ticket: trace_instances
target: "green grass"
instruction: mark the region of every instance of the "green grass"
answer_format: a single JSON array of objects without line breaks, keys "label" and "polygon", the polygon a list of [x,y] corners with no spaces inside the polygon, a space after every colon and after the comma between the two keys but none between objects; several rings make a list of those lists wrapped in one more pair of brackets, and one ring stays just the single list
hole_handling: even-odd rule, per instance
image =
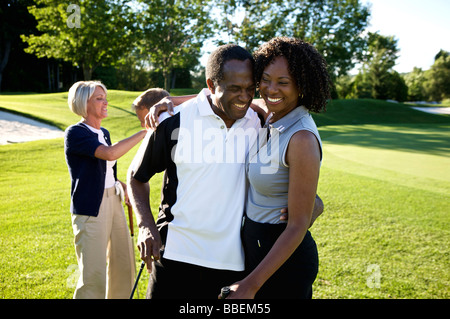
[{"label": "green grass", "polygon": [[[450,150],[450,117],[429,114],[413,110],[404,105],[370,100],[338,100],[332,102],[325,114],[315,116],[324,144],[324,155],[318,192],[325,202],[325,212],[316,222],[311,231],[318,245],[320,261],[319,275],[314,285],[314,298],[450,298],[449,254]],[[0,298],[71,298],[73,293],[73,280],[76,263],[69,209],[70,182],[63,151],[63,138],[0,146]],[[0,95],[0,108],[16,111],[54,124],[63,129],[79,120],[67,107],[67,93],[50,94],[28,94]],[[130,110],[131,103],[140,92],[127,92],[110,90],[109,95],[109,117],[101,124],[110,130],[114,142],[139,131],[139,121]],[[155,213],[159,203],[161,174],[152,179],[151,203]],[[136,151],[136,147],[118,161],[119,179],[125,180],[126,171]],[[144,273],[139,286],[140,298],[144,296],[148,274]]]},{"label": "green grass", "polygon": [[[399,125],[382,126],[374,125],[360,126],[342,126],[338,134],[330,136],[324,140],[324,157],[318,193],[323,196],[326,208],[325,215],[312,227],[312,233],[318,244],[321,262],[319,276],[315,284],[316,298],[449,298],[449,236],[450,146],[449,124],[423,127]],[[371,281],[373,273],[368,271],[370,265],[376,265],[381,276],[379,288],[367,286],[367,280]],[[421,143],[417,136],[424,136],[429,143]],[[323,131],[335,131],[337,127],[325,127]]]}]

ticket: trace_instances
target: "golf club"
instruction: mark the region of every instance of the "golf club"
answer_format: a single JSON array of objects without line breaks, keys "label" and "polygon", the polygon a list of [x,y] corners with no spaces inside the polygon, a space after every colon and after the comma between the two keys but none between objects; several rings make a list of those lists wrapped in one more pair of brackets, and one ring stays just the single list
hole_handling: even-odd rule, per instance
[{"label": "golf club", "polygon": [[145,263],[146,262],[142,261],[139,272],[138,273],[137,277],[134,284],[133,289],[130,296],[130,299],[133,299],[133,296],[135,291],[137,287],[137,285],[139,280],[144,267],[145,267]]}]

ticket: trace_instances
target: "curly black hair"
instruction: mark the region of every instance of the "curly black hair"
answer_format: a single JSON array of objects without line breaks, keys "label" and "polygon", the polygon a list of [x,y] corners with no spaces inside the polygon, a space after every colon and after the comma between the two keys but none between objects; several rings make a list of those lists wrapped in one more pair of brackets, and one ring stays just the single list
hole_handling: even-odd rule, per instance
[{"label": "curly black hair", "polygon": [[209,57],[206,65],[205,72],[206,79],[210,79],[216,84],[222,80],[224,76],[223,73],[223,67],[226,62],[232,60],[239,60],[241,61],[250,60],[253,68],[254,64],[254,60],[252,55],[245,49],[235,44],[227,44],[220,46],[211,53]]},{"label": "curly black hair", "polygon": [[285,37],[276,37],[260,46],[253,54],[255,59],[255,76],[258,88],[265,68],[278,56],[284,56],[288,62],[289,73],[296,81],[298,87],[302,93],[302,97],[299,98],[299,105],[303,105],[310,111],[318,113],[326,110],[326,106],[327,102],[330,98],[330,92],[331,80],[327,68],[326,62],[322,55],[310,44],[300,39]]}]

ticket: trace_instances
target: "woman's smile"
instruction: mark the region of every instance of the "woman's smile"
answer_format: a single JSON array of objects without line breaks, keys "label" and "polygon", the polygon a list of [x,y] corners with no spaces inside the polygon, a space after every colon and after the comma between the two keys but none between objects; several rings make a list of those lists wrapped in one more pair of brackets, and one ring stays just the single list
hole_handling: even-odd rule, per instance
[{"label": "woman's smile", "polygon": [[283,99],[284,98],[275,98],[267,97],[266,101],[270,103],[271,104],[276,104],[280,103]]}]

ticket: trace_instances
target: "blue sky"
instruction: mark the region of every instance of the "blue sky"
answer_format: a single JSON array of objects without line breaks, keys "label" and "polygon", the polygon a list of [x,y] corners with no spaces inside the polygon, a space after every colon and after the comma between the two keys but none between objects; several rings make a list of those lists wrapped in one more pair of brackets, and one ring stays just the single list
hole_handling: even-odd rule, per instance
[{"label": "blue sky", "polygon": [[[450,51],[450,0],[361,0],[361,3],[371,5],[371,14],[367,31],[375,32],[378,31],[381,35],[388,36],[395,36],[400,51],[398,55],[397,63],[394,68],[397,72],[404,73],[412,71],[415,66],[427,71],[434,62],[434,56],[442,49]],[[204,51],[211,51],[215,47],[210,41],[206,41]],[[201,64],[205,65],[209,54],[205,54],[201,59]],[[355,70],[350,73],[358,73]]]}]

